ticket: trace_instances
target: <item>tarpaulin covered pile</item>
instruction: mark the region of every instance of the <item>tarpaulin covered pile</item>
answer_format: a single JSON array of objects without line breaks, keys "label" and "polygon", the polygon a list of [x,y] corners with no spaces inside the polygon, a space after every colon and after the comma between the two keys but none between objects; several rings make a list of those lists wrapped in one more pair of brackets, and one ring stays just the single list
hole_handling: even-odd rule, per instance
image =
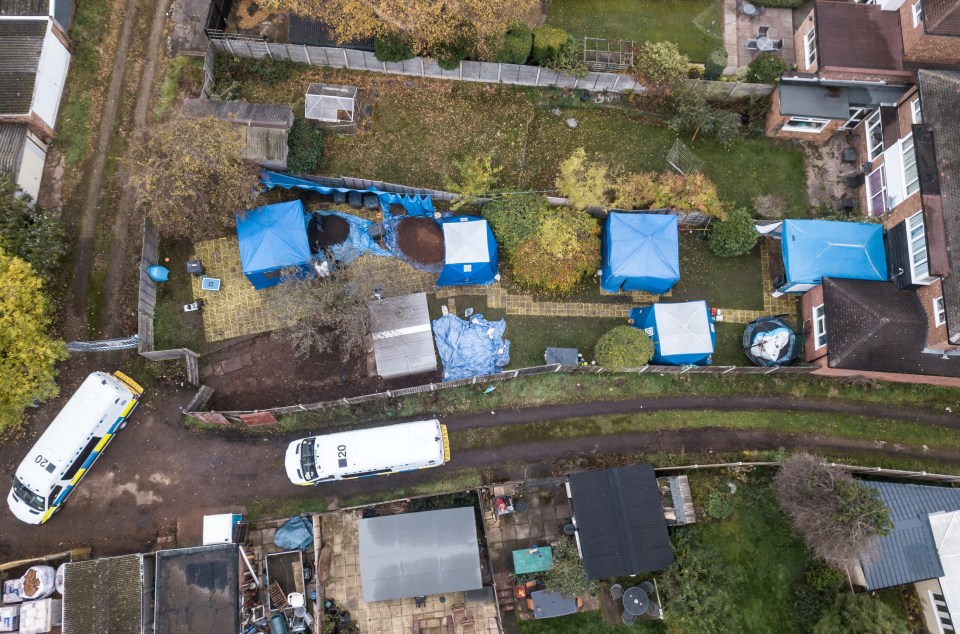
[{"label": "tarpaulin covered pile", "polygon": [[479,314],[475,314],[466,321],[453,314],[447,314],[432,322],[435,342],[443,367],[443,381],[450,381],[497,373],[509,363],[509,355],[510,341],[503,339],[506,323],[503,319],[492,323]]}]

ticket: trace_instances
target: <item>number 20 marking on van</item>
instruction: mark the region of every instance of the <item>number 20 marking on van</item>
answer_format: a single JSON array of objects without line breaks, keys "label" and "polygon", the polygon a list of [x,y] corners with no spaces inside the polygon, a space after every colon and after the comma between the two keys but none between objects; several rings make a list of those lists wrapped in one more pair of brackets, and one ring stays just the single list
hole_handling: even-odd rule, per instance
[{"label": "number 20 marking on van", "polygon": [[49,464],[49,460],[45,458],[41,455],[37,455],[35,459],[35,462],[39,465],[44,468]]},{"label": "number 20 marking on van", "polygon": [[346,451],[346,446],[344,445],[340,445],[336,448],[338,452],[336,457],[345,459],[347,458]]}]

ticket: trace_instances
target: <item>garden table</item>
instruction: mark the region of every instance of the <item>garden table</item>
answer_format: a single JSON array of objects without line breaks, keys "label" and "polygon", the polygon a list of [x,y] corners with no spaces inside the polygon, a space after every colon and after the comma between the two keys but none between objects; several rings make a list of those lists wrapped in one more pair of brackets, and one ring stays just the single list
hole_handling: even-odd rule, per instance
[{"label": "garden table", "polygon": [[623,604],[626,611],[631,614],[636,616],[644,614],[648,610],[650,603],[649,595],[640,587],[631,587],[624,593],[623,600]]}]

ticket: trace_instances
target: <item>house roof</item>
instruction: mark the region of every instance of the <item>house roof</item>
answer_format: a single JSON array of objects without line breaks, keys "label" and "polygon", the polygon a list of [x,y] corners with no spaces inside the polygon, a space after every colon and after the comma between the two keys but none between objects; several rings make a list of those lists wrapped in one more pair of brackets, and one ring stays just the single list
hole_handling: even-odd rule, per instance
[{"label": "house roof", "polygon": [[821,0],[816,3],[815,13],[819,64],[821,70],[862,69],[892,73],[903,73],[903,54],[899,13],[894,11],[883,11],[880,6],[828,0]]},{"label": "house roof", "polygon": [[47,27],[47,20],[14,20],[0,22],[0,114],[28,114],[31,108],[37,71]]},{"label": "house roof", "polygon": [[878,538],[878,552],[861,563],[869,591],[943,576],[943,571],[928,517],[930,514],[960,510],[960,490],[944,487],[884,482],[860,481],[865,485],[875,489],[884,503],[889,508],[894,527],[889,534]]},{"label": "house roof", "polygon": [[0,0],[0,16],[16,16],[20,17],[27,16],[47,16],[49,13],[49,0]]},{"label": "house roof", "polygon": [[929,375],[960,376],[960,359],[945,360],[938,354],[924,352],[928,323],[926,314],[916,291],[898,290],[894,282],[883,282],[824,278],[823,286],[829,367],[870,371]]},{"label": "house roof", "polygon": [[426,294],[422,292],[370,302],[370,328],[377,371],[380,376],[389,378],[436,371],[437,364]]},{"label": "house roof", "polygon": [[238,101],[220,101],[201,99],[186,99],[182,105],[183,112],[189,116],[200,117],[214,117],[229,121],[235,125],[253,127],[283,128],[289,130],[293,122],[292,109],[289,105],[249,103]]},{"label": "house roof", "polygon": [[585,571],[589,579],[603,579],[662,570],[674,562],[674,558],[653,467],[648,464],[630,466],[570,475],[569,482],[574,515]]},{"label": "house roof", "polygon": [[944,226],[947,255],[950,271],[941,281],[946,312],[948,333],[951,341],[960,341],[960,130],[956,124],[956,113],[960,104],[960,72],[920,70],[919,81],[924,124],[932,128],[939,184],[940,201]]},{"label": "house roof", "polygon": [[785,116],[799,116],[822,117],[845,120],[850,116],[850,107],[876,107],[883,103],[896,103],[909,87],[900,85],[871,85],[839,84],[826,81],[790,81],[791,77],[783,77],[779,83],[780,113]]},{"label": "house roof", "polygon": [[27,124],[0,124],[0,173],[6,174],[15,180],[19,172],[22,155],[28,129]]},{"label": "house roof", "polygon": [[63,614],[63,632],[88,634],[142,634],[142,594],[143,584],[141,555],[128,555],[67,563],[64,570]]},{"label": "house roof", "polygon": [[380,601],[474,590],[482,587],[476,518],[473,506],[362,519],[359,523],[359,551],[360,573],[363,597],[366,602]]},{"label": "house roof", "polygon": [[948,36],[960,36],[960,4],[955,0],[924,0],[923,6],[924,22],[925,31],[929,34]]},{"label": "house roof", "polygon": [[156,552],[156,572],[154,617],[156,634],[178,634],[186,632],[238,632],[240,627],[239,567],[240,563],[238,545],[234,543]]}]

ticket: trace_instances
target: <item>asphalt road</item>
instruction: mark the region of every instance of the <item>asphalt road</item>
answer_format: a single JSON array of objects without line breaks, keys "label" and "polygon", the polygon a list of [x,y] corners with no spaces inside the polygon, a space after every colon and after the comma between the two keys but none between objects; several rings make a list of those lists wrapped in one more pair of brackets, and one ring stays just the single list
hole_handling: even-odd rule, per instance
[{"label": "asphalt road", "polygon": [[[73,547],[90,546],[100,555],[152,549],[158,533],[172,533],[179,521],[182,531],[197,532],[203,513],[242,512],[251,501],[317,495],[330,502],[359,493],[391,489],[438,476],[437,470],[329,484],[317,489],[295,487],[285,477],[282,460],[285,446],[296,434],[258,438],[239,438],[197,432],[180,424],[179,408],[188,402],[192,394],[187,390],[162,398],[146,399],[58,515],[44,526],[30,526],[15,520],[3,503],[0,508],[0,560],[38,555]],[[570,461],[613,453],[656,452],[725,452],[752,449],[806,449],[819,452],[911,456],[960,463],[960,453],[944,451],[913,451],[880,442],[722,429],[649,432],[541,441],[456,454],[446,469],[511,467],[510,477],[543,475]],[[953,414],[888,407],[882,404],[741,397],[676,397],[537,407],[444,419],[451,431],[607,414],[640,414],[657,410],[804,410],[832,414],[858,414],[960,428],[960,418]],[[36,435],[60,404],[49,404],[24,436],[0,448],[0,468],[9,479]]]}]

